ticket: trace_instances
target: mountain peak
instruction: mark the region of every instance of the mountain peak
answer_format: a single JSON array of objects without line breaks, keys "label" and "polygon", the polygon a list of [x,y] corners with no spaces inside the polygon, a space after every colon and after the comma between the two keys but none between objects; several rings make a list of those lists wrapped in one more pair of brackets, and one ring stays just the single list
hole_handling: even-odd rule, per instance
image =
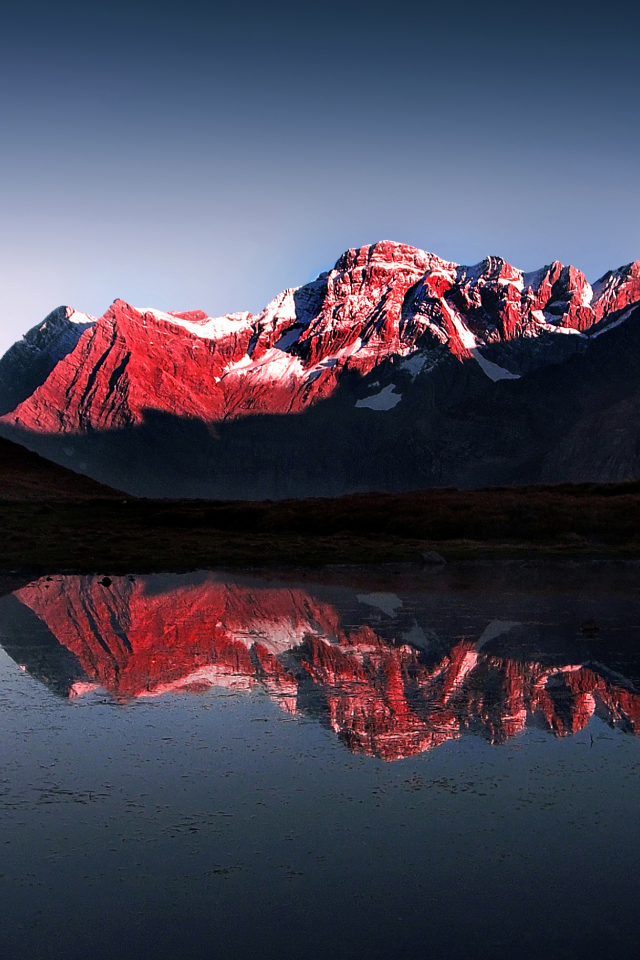
[{"label": "mountain peak", "polygon": [[331,273],[343,273],[359,269],[369,269],[373,270],[377,267],[390,271],[412,270],[423,274],[434,271],[445,271],[453,276],[459,265],[443,259],[434,254],[406,244],[385,240],[361,247],[348,249],[337,261]]}]

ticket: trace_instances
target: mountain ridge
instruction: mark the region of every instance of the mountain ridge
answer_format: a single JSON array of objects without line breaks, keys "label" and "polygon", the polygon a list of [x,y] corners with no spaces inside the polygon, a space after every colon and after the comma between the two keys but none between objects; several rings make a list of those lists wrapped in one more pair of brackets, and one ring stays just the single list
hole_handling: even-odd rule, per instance
[{"label": "mountain ridge", "polygon": [[[469,268],[406,245],[385,241],[345,252],[330,271],[301,287],[284,290],[257,315],[244,312],[211,319],[201,311],[173,312],[134,308],[119,299],[98,320],[65,307],[53,312],[0,360],[0,430],[60,462],[76,446],[91,476],[135,493],[168,496],[279,497],[351,492],[358,489],[404,489],[455,482],[464,486],[555,479],[554,469],[542,462],[553,458],[553,427],[536,445],[519,426],[505,448],[504,436],[470,454],[465,422],[478,419],[477,402],[487,407],[505,396],[499,416],[508,435],[511,398],[544,416],[545,399],[531,393],[537,372],[554,368],[554,378],[563,380],[573,360],[585,361],[619,330],[635,328],[640,297],[640,260],[607,273],[591,287],[582,272],[557,261],[526,274],[494,255]],[[325,461],[333,458],[318,430],[334,430],[338,445],[349,447],[361,467],[363,487],[355,477],[332,478],[330,463],[318,464],[317,477],[305,462],[319,449]],[[386,442],[388,456],[421,461],[395,478],[385,469],[371,471],[366,460]],[[636,465],[620,467],[625,454],[611,476],[602,466],[565,477],[559,465],[556,479],[605,480],[636,477]],[[592,442],[592,434],[560,412],[561,430],[572,436],[575,463]],[[189,444],[201,447],[190,459],[191,480],[178,480],[163,448],[182,458]],[[273,473],[280,443],[290,478],[282,484]],[[389,439],[385,418],[397,425],[405,446],[402,454]],[[434,438],[423,448],[421,423],[432,418],[425,431]],[[478,424],[481,432],[496,434],[495,414],[492,422]],[[300,416],[314,436],[300,441]],[[509,459],[507,448],[512,441],[522,448]],[[595,382],[583,388],[595,395],[600,388]],[[562,393],[542,377],[547,392]],[[451,424],[446,411],[459,402]],[[408,418],[416,423],[407,436]],[[239,475],[242,489],[233,493]]]}]

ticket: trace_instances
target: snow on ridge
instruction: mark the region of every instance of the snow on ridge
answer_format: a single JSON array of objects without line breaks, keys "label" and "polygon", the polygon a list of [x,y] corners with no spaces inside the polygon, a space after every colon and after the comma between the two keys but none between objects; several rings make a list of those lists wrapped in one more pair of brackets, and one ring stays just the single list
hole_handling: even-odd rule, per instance
[{"label": "snow on ridge", "polygon": [[456,272],[456,282],[462,285],[467,282],[476,285],[484,269],[482,269],[484,261],[480,261],[479,263],[471,265],[459,265]]},{"label": "snow on ridge", "polygon": [[216,340],[238,333],[240,325],[252,316],[249,311],[229,314],[214,318],[208,317],[200,321],[187,320],[153,308],[133,308],[142,315],[151,315],[156,319],[185,329],[196,336],[205,339]]},{"label": "snow on ridge", "polygon": [[433,278],[442,277],[448,280],[453,284],[456,280],[458,265],[451,265],[450,267],[438,265],[427,270],[424,275],[424,282]]},{"label": "snow on ridge", "polygon": [[277,348],[273,347],[268,350],[258,360],[253,360],[247,354],[239,360],[225,368],[218,379],[222,381],[237,374],[254,377],[259,381],[269,383],[293,377],[301,380],[305,372],[300,358]]},{"label": "snow on ridge", "polygon": [[66,319],[75,324],[79,324],[88,326],[93,325],[97,322],[96,318],[90,315],[78,311],[71,307],[67,307],[67,314]]},{"label": "snow on ridge", "polygon": [[455,327],[463,346],[467,349],[483,371],[493,382],[504,379],[520,379],[519,375],[513,373],[486,359],[480,352],[476,338],[472,332],[465,324],[458,310],[453,306],[442,300],[442,304]]},{"label": "snow on ridge", "polygon": [[298,287],[286,288],[268,303],[262,311],[253,318],[256,325],[261,327],[270,322],[275,325],[276,322],[285,323],[295,323],[297,319],[296,305],[294,295],[300,288]]},{"label": "snow on ridge", "polygon": [[[458,270],[458,282],[476,284],[482,279],[486,282],[494,282],[507,285],[512,284],[522,291],[524,275],[522,271],[514,267],[503,258],[490,255],[477,263],[470,265],[459,265]],[[503,271],[511,276],[503,276]]]},{"label": "snow on ridge", "polygon": [[636,309],[638,308],[639,304],[635,303],[614,321],[602,328],[588,335],[590,339],[594,339],[618,326],[627,320]]},{"label": "snow on ridge", "polygon": [[[10,348],[38,350],[50,350],[53,342],[66,343],[77,342],[85,330],[97,324],[97,318],[80,312],[69,306],[61,306],[48,314],[42,321],[29,330]],[[77,329],[69,328],[68,323],[73,324]],[[41,339],[43,332],[45,337],[44,343]]]},{"label": "snow on ridge", "polygon": [[45,330],[51,325],[55,326],[66,321],[79,326],[88,327],[96,324],[97,318],[81,312],[70,306],[61,306],[48,314],[42,321],[33,328],[25,333],[21,339],[23,340],[36,330]]},{"label": "snow on ridge", "polygon": [[616,289],[616,288],[622,281],[624,266],[614,271],[608,271],[593,284],[593,293],[595,302],[597,302],[610,292]]},{"label": "snow on ridge", "polygon": [[420,273],[428,273],[432,270],[455,274],[461,265],[445,260],[433,253],[411,245],[389,240],[383,240],[373,243],[347,249],[338,259],[327,275],[335,279],[355,269],[365,269],[375,264],[376,268],[392,270],[402,269]]},{"label": "snow on ridge", "polygon": [[450,304],[441,297],[441,304],[447,315],[452,322],[457,332],[462,344],[466,349],[471,350],[477,347],[477,341],[473,333],[466,325],[462,317],[456,307]]},{"label": "snow on ridge", "polygon": [[608,294],[615,291],[621,285],[632,275],[634,266],[640,263],[640,261],[632,261],[614,270],[609,270],[593,284],[594,297],[597,302]]},{"label": "snow on ridge", "polygon": [[[338,277],[356,270],[364,271],[373,264],[380,270],[396,273],[400,271],[406,271],[418,274],[421,276],[425,274],[424,264],[418,264],[408,259],[394,260],[375,259],[368,263],[356,265],[350,265],[342,269],[338,270],[334,268],[329,274],[329,276]],[[447,271],[439,266],[434,271],[448,274],[452,271]],[[432,272],[433,268],[429,267],[426,272],[428,273]]]}]

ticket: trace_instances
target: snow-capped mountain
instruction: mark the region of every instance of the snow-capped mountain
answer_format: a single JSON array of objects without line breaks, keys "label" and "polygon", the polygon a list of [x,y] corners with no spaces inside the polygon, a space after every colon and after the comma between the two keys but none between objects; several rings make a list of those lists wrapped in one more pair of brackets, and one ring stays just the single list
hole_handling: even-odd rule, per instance
[{"label": "snow-capped mountain", "polygon": [[[0,423],[1,432],[52,457],[110,483],[143,494],[259,497],[335,493],[374,488],[399,489],[450,482],[466,485],[542,479],[605,479],[636,475],[635,454],[618,434],[604,447],[597,441],[599,463],[587,462],[580,451],[604,425],[584,426],[584,415],[602,415],[602,387],[611,376],[619,379],[609,399],[629,401],[637,378],[627,376],[631,344],[640,316],[640,260],[609,273],[591,287],[582,272],[557,262],[526,274],[494,256],[468,268],[406,245],[384,242],[346,252],[331,271],[304,286],[282,292],[260,314],[236,313],[212,319],[200,311],[173,313],[135,308],[118,299],[99,320],[61,306],[11,348],[0,362]],[[611,348],[620,352],[619,371],[603,368]],[[563,466],[562,449],[575,451]],[[622,418],[628,432],[630,410]]]}]

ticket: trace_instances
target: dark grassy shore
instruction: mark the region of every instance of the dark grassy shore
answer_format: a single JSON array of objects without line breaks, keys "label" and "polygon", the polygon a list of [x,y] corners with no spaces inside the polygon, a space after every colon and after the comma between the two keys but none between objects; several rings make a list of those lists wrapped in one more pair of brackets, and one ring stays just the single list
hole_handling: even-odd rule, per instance
[{"label": "dark grassy shore", "polygon": [[0,438],[0,573],[22,575],[68,571],[87,572],[146,572],[224,566],[283,566],[316,567],[329,564],[420,563],[424,551],[438,551],[447,561],[522,558],[640,558],[640,483],[596,484],[495,488],[471,491],[436,489],[397,494],[367,493],[332,499],[244,502],[135,499],[48,461],[18,445]]},{"label": "dark grassy shore", "polygon": [[435,550],[447,560],[565,557],[640,558],[640,483],[600,485],[566,485],[542,487],[498,488],[477,491],[431,490],[399,494],[363,494],[339,498],[260,502],[167,501],[113,497],[0,499],[0,571],[148,571],[192,569],[197,567],[286,565],[313,566],[338,563],[420,562],[423,551]]}]

